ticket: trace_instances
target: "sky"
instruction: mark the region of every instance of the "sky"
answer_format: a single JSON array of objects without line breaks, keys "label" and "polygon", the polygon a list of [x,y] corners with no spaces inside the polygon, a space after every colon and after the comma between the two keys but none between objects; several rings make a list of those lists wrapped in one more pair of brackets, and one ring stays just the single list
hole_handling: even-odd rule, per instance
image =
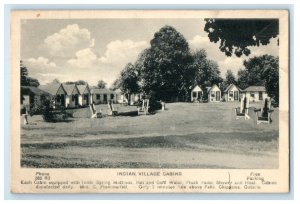
[{"label": "sky", "polygon": [[154,38],[154,33],[158,31],[162,27],[166,25],[172,26],[186,38],[192,51],[202,48],[206,50],[208,59],[215,60],[218,64],[223,78],[227,70],[230,69],[236,74],[239,69],[243,68],[243,61],[251,57],[259,55],[268,54],[278,56],[279,48],[277,45],[277,39],[273,39],[269,45],[257,47],[251,47],[251,55],[245,56],[239,58],[235,56],[229,57],[219,50],[219,43],[210,42],[204,29],[205,21],[202,19],[90,19],[86,20],[80,19],[52,20],[22,20],[21,31],[21,58],[28,69],[29,76],[38,79],[41,84],[45,84],[57,79],[62,82],[69,81],[82,80],[86,81],[91,85],[97,85],[98,80],[104,80],[107,84],[109,88],[127,63],[134,63],[138,57],[139,53],[150,46],[150,40]]}]

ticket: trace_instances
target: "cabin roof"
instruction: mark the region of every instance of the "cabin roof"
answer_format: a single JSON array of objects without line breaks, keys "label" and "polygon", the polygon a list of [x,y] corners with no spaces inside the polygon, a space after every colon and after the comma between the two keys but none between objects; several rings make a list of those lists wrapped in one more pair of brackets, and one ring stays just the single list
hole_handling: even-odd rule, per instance
[{"label": "cabin roof", "polygon": [[39,88],[40,89],[46,92],[51,94],[52,95],[56,95],[56,94],[58,90],[61,85],[62,84],[56,83],[58,84],[54,83],[50,83],[52,84],[40,85]]},{"label": "cabin roof", "polygon": [[104,88],[106,89],[96,88],[92,88],[91,91],[92,94],[110,94],[115,93],[115,92],[111,90]]},{"label": "cabin roof", "polygon": [[215,87],[217,87],[220,91],[220,88],[215,84],[211,87],[205,87],[207,88],[207,92],[209,92]]},{"label": "cabin roof", "polygon": [[78,88],[80,94],[84,94],[84,92],[86,89],[87,87],[88,89],[88,85],[86,84],[84,85],[77,85],[77,89]]},{"label": "cabin roof", "polygon": [[51,94],[47,92],[42,90],[37,87],[31,86],[21,86],[21,92],[25,94],[29,93],[33,93],[35,95],[49,95]]},{"label": "cabin roof", "polygon": [[68,95],[72,95],[74,89],[76,89],[76,84],[67,84],[63,83],[62,85],[65,90],[67,94]]},{"label": "cabin roof", "polygon": [[235,84],[231,84],[228,86],[227,87],[224,92],[228,92],[234,85],[240,92],[242,90],[237,86]]},{"label": "cabin roof", "polygon": [[244,92],[260,92],[258,91],[266,92],[266,90],[264,86],[251,86],[247,87],[245,90],[244,88]]},{"label": "cabin roof", "polygon": [[202,91],[201,87],[198,85],[197,85],[192,89],[192,93],[194,91]]}]

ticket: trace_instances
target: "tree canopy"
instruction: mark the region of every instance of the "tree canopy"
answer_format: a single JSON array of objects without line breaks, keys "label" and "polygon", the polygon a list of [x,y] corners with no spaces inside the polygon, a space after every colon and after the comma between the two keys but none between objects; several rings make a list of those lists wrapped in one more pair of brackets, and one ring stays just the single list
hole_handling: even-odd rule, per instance
[{"label": "tree canopy", "polygon": [[151,47],[144,54],[143,64],[141,72],[142,84],[142,88],[145,93],[154,96],[158,100],[168,100],[172,99],[177,100],[184,98],[188,95],[189,88],[193,82],[193,77],[195,74],[195,69],[191,66],[193,59],[189,49],[188,43],[183,35],[170,26],[164,26],[159,31],[154,34],[154,38],[150,41]]},{"label": "tree canopy", "polygon": [[38,80],[34,78],[28,77],[29,72],[28,71],[27,67],[24,65],[22,59],[20,62],[20,82],[21,86],[33,86],[38,87],[40,84]]},{"label": "tree canopy", "polygon": [[239,87],[239,88],[244,89],[245,89],[249,86],[248,83],[248,71],[244,69],[240,69],[239,71],[238,69],[237,78],[237,83]]},{"label": "tree canopy", "polygon": [[276,58],[269,58],[269,62],[265,62],[264,68],[262,72],[262,77],[264,78],[264,82],[266,90],[269,96],[272,97],[279,105],[279,59],[278,57]]},{"label": "tree canopy", "polygon": [[151,99],[167,101],[185,101],[189,100],[191,88],[195,85],[210,86],[222,82],[223,80],[220,76],[220,71],[217,62],[207,59],[207,54],[203,48],[192,53],[189,48],[188,43],[184,37],[172,27],[168,26],[164,26],[156,33],[150,43],[151,47],[146,49],[139,54],[138,58],[134,64],[128,63],[121,73],[120,77],[114,82],[114,87],[120,87],[123,93],[142,93],[145,95],[150,95]]},{"label": "tree canopy", "polygon": [[225,76],[225,81],[228,85],[232,84],[236,84],[236,79],[234,73],[233,74],[232,70],[228,69]]},{"label": "tree canopy", "polygon": [[107,83],[103,80],[99,80],[97,84],[97,87],[102,89],[106,88]]},{"label": "tree canopy", "polygon": [[110,88],[110,89],[114,91],[120,88],[121,88],[121,83],[120,85],[121,81],[120,78],[117,78],[113,83]]},{"label": "tree canopy", "polygon": [[237,81],[235,76],[231,69],[228,69],[225,74],[225,78],[223,82],[220,85],[220,89],[223,91],[225,91],[227,87],[231,84],[233,84],[237,85]]},{"label": "tree canopy", "polygon": [[[89,84],[85,81],[83,80],[80,80],[76,81],[68,81],[64,83],[69,84],[73,84],[80,85],[84,85]],[[53,81],[54,83],[54,80]]]},{"label": "tree canopy", "polygon": [[132,63],[128,63],[125,67],[121,72],[119,81],[118,81],[120,88],[123,93],[132,94],[138,93],[140,90],[140,88],[138,84],[139,81],[138,74],[137,70]]},{"label": "tree canopy", "polygon": [[261,56],[256,56],[248,60],[244,61],[245,70],[239,70],[238,73],[238,85],[243,89],[249,86],[258,85],[265,86],[267,92],[269,96],[273,98],[278,104],[279,102],[279,58],[271,55],[263,55]]},{"label": "tree canopy", "polygon": [[270,38],[276,38],[279,34],[279,19],[218,19],[211,19],[205,19],[206,23],[204,29],[208,34],[210,41],[216,43],[220,40],[220,45],[219,49],[223,52],[228,56],[232,56],[233,52],[237,57],[244,55],[248,56],[251,52],[248,46],[255,46],[266,45],[270,43]]},{"label": "tree canopy", "polygon": [[211,86],[215,84],[220,84],[218,83],[222,82],[222,78],[220,76],[220,72],[218,64],[215,61],[207,59],[207,55],[205,50],[204,49],[200,49],[193,53],[193,66],[194,66],[196,70],[195,79],[197,85],[201,85],[205,87],[207,86]]}]

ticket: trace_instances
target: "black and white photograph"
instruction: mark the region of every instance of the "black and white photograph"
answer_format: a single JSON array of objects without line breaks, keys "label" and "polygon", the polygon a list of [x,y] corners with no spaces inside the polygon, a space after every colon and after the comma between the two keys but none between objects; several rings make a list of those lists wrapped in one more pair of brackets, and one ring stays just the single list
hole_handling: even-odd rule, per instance
[{"label": "black and white photograph", "polygon": [[279,17],[272,18],[263,16],[251,17],[240,15],[227,17],[195,15],[189,18],[179,17],[165,18],[162,11],[160,17],[84,18],[43,18],[43,13],[34,12],[31,18],[20,18],[20,57],[15,70],[19,72],[19,104],[14,105],[19,108],[20,143],[19,164],[21,169],[49,170],[54,169],[126,169],[130,172],[135,169],[171,169],[175,171],[181,169],[227,169],[278,170],[280,166],[280,141],[288,139],[288,133],[280,134],[280,120],[286,117],[280,116],[280,112],[288,102],[288,97],[284,98],[279,93],[288,91],[286,84],[282,87],[280,82],[282,68],[288,71],[288,67],[280,67],[280,61],[286,60],[286,55],[281,56],[280,52],[282,36]]}]

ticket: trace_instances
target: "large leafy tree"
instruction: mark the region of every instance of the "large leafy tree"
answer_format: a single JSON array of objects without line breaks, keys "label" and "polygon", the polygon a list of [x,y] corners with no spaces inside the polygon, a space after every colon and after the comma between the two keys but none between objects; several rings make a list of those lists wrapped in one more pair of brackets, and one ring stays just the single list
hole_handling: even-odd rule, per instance
[{"label": "large leafy tree", "polygon": [[234,74],[232,71],[233,70],[228,69],[226,72],[224,81],[221,84],[221,88],[220,86],[221,90],[225,91],[224,90],[231,84],[235,84],[236,86],[237,82]]},{"label": "large leafy tree", "polygon": [[220,41],[220,45],[219,49],[223,52],[228,56],[232,56],[233,52],[237,57],[244,55],[248,56],[251,52],[248,46],[255,46],[266,45],[270,43],[270,38],[276,38],[279,34],[279,19],[205,19],[206,23],[204,29],[208,34],[210,41],[216,43]]},{"label": "large leafy tree", "polygon": [[150,41],[151,47],[146,52],[144,56],[142,70],[141,69],[142,87],[143,91],[158,100],[186,100],[188,96],[189,88],[194,82],[195,69],[192,65],[193,59],[187,42],[185,38],[171,26],[165,26],[155,33],[154,38]]},{"label": "large leafy tree", "polygon": [[214,84],[218,84],[222,82],[222,78],[220,76],[220,72],[218,64],[215,61],[207,59],[207,55],[205,50],[204,49],[200,49],[193,53],[193,66],[195,67],[196,71],[195,78],[196,84],[201,85],[205,87],[207,86],[211,86]]},{"label": "large leafy tree", "polygon": [[276,66],[274,63],[274,57],[270,55],[263,55],[261,56],[256,56],[244,61],[244,66],[248,73],[248,79],[247,81],[249,86],[256,85],[258,85],[263,86],[265,83],[264,78],[262,75],[264,69],[267,64],[272,63],[274,64],[271,66]]},{"label": "large leafy tree", "polygon": [[225,81],[228,85],[232,84],[236,84],[236,79],[234,73],[233,74],[232,70],[228,69],[230,70],[227,70],[225,77]]},{"label": "large leafy tree", "polygon": [[[125,67],[121,72],[120,77],[116,82],[117,86],[120,87],[121,91],[127,95],[129,100],[130,99],[129,95],[139,93],[140,89],[139,85],[138,81],[139,82],[138,72],[134,65],[132,63],[128,63]],[[130,103],[130,102],[128,99],[128,103]]]},{"label": "large leafy tree", "polygon": [[248,71],[244,69],[240,69],[237,74],[237,84],[242,90],[247,88],[249,86],[248,81]]},{"label": "large leafy tree", "polygon": [[264,79],[265,83],[265,87],[268,94],[271,97],[279,104],[279,61],[278,63],[279,59],[278,57],[276,58],[271,58],[269,62],[265,63],[264,70],[262,71],[262,75]]},{"label": "large leafy tree", "polygon": [[267,92],[269,96],[273,98],[278,104],[279,102],[279,58],[271,55],[264,55],[260,56],[256,56],[246,61],[244,61],[245,70],[240,70],[238,73],[238,84],[239,84],[241,88],[246,88],[247,86],[256,85],[260,85],[265,86]]},{"label": "large leafy tree", "polygon": [[40,84],[38,80],[34,78],[29,77],[28,75],[29,73],[27,68],[24,64],[22,60],[20,62],[20,80],[21,86],[33,86],[38,87]]},{"label": "large leafy tree", "polygon": [[120,78],[117,78],[113,83],[110,88],[110,89],[115,91],[116,90],[120,88],[121,88],[121,83],[120,85],[121,81]]}]

